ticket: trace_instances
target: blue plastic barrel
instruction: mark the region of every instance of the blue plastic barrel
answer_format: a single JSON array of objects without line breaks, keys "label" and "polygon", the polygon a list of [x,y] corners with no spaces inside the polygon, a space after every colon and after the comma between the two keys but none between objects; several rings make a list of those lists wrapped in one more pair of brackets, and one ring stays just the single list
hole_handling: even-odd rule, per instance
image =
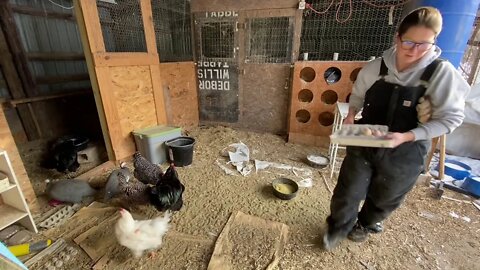
[{"label": "blue plastic barrel", "polygon": [[457,68],[460,64],[462,59],[469,39],[472,33],[475,17],[479,6],[480,0],[417,0],[411,2],[408,6],[406,11],[410,11],[415,8],[422,6],[431,6],[440,10],[443,18],[443,27],[436,44],[442,49],[442,53],[441,57],[448,60]]}]

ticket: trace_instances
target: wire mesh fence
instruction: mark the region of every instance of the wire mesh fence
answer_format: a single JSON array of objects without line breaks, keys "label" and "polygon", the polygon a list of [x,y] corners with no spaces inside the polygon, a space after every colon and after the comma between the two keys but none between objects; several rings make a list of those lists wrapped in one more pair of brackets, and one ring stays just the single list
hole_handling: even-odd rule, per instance
[{"label": "wire mesh fence", "polygon": [[193,60],[191,19],[190,2],[189,0],[154,0],[152,3],[152,9],[154,26],[156,37],[157,48],[161,62],[166,62],[189,61]]},{"label": "wire mesh fence", "polygon": [[139,0],[116,0],[115,3],[111,3],[102,1],[97,1],[98,10],[106,52],[147,52],[146,43],[143,23],[141,9]]},{"label": "wire mesh fence", "polygon": [[304,12],[301,40],[300,57],[304,53],[308,53],[309,60],[331,60],[334,53],[339,53],[339,60],[351,61],[360,60],[366,60],[373,56],[381,56],[382,52],[393,45],[396,28],[402,17],[403,5],[406,1],[402,0],[368,1],[364,0],[336,1],[314,0]]},{"label": "wire mesh fence", "polygon": [[476,84],[478,81],[478,69],[480,62],[480,10],[479,10],[476,17],[474,26],[473,27],[473,31],[471,36],[468,41],[466,49],[461,62],[459,70],[462,75],[467,82],[471,84]]},{"label": "wire mesh fence", "polygon": [[293,21],[293,17],[272,17],[270,18],[254,18],[247,20],[248,30],[247,34],[248,40],[246,61],[254,63],[286,63],[291,62],[292,41]]},{"label": "wire mesh fence", "polygon": [[201,55],[202,59],[231,59],[235,57],[235,26],[236,22],[232,21],[211,21],[202,23],[201,28]]}]

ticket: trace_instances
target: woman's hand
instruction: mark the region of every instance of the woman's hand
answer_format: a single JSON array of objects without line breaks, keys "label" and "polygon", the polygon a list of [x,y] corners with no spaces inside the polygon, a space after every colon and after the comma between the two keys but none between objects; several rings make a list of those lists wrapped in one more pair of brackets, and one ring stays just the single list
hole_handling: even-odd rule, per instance
[{"label": "woman's hand", "polygon": [[385,139],[391,139],[393,144],[393,147],[397,147],[397,146],[406,142],[413,141],[415,140],[415,137],[413,133],[409,131],[410,132],[400,133],[397,132],[389,133],[385,136]]},{"label": "woman's hand", "polygon": [[343,124],[354,124],[354,120],[355,116],[353,115],[351,116],[350,114],[344,119]]},{"label": "woman's hand", "polygon": [[424,96],[419,99],[419,103],[416,107],[417,113],[417,115],[419,122],[423,124],[429,121],[432,115],[432,105],[430,100],[428,96]]}]

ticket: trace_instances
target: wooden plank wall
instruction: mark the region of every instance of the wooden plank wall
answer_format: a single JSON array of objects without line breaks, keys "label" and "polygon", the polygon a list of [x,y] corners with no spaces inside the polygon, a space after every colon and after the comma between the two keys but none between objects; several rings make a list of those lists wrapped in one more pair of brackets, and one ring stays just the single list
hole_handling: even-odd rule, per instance
[{"label": "wooden plank wall", "polygon": [[150,70],[149,66],[129,66],[127,67],[113,67],[109,68],[111,79],[113,98],[110,100],[115,103],[113,107],[117,108],[118,122],[121,134],[121,139],[120,143],[124,146],[123,152],[119,152],[119,156],[125,157],[135,152],[135,147],[131,131],[143,128],[149,126],[153,126],[157,124],[156,111],[152,84]]},{"label": "wooden plank wall", "polygon": [[194,62],[180,62],[176,63],[160,63],[160,73],[162,77],[162,83],[165,99],[165,105],[167,109],[167,115],[168,123],[171,125],[183,127],[190,127],[197,126],[199,122],[198,100],[197,85],[195,71],[195,66]]},{"label": "wooden plank wall", "polygon": [[6,150],[12,164],[15,173],[27,203],[31,211],[34,212],[38,211],[39,209],[36,196],[25,169],[17,148],[15,142],[4,114],[3,108],[0,108],[0,148],[4,149]]}]

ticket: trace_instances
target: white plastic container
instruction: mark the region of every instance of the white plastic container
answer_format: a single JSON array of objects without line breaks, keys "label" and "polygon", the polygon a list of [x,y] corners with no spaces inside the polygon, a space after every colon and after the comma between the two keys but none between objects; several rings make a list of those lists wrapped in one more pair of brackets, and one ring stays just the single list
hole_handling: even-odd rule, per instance
[{"label": "white plastic container", "polygon": [[156,126],[134,131],[133,132],[137,149],[144,157],[154,164],[159,164],[164,163],[167,159],[167,149],[164,142],[176,138],[181,137],[181,128],[177,127],[160,126]]},{"label": "white plastic container", "polygon": [[368,135],[362,134],[362,130],[367,128],[371,131],[375,130],[381,132],[385,135],[388,131],[388,126],[380,125],[349,124],[344,124],[341,129],[335,131],[330,137],[331,143],[342,145],[351,146],[375,147],[384,148],[393,148],[393,140],[384,138],[384,136],[378,136]]}]

